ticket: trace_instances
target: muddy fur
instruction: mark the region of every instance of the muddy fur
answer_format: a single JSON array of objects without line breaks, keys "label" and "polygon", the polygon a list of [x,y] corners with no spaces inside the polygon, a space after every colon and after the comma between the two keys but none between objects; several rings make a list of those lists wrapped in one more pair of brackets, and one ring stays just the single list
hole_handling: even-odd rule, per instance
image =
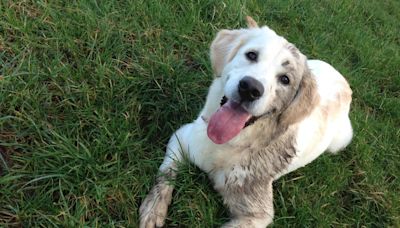
[{"label": "muddy fur", "polygon": [[[210,88],[205,105],[196,120],[183,126],[175,132],[168,143],[166,155],[160,168],[159,177],[140,207],[140,227],[158,227],[163,225],[172,196],[173,186],[169,184],[168,179],[174,179],[176,175],[177,162],[182,161],[184,156],[208,174],[214,184],[214,188],[220,193],[226,206],[232,215],[232,219],[222,227],[265,227],[272,222],[274,213],[272,183],[281,176],[311,162],[326,150],[334,152],[344,148],[351,140],[353,132],[348,115],[351,99],[351,90],[343,76],[327,63],[317,60],[309,60],[293,45],[267,27],[259,27],[253,19],[247,17],[249,29],[223,30],[219,32],[211,45],[210,56],[215,78]],[[221,143],[210,140],[207,130],[210,120],[221,107],[221,98],[223,106],[226,102],[237,102],[254,121],[239,128],[239,133],[227,141]],[[246,76],[252,77],[263,85],[265,92],[261,97],[251,101],[241,100],[238,90],[239,81]],[[248,61],[245,54],[250,50],[259,54],[257,61]],[[291,83],[279,82],[282,75],[287,76]]]}]

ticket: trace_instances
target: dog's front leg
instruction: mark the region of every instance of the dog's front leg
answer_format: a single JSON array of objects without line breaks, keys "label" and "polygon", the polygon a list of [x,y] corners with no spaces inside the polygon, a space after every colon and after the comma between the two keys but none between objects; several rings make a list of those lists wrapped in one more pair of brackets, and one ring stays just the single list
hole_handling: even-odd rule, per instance
[{"label": "dog's front leg", "polygon": [[221,227],[226,228],[264,228],[268,226],[272,221],[274,212],[273,207],[272,184],[272,180],[263,185],[250,186],[249,189],[237,188],[234,187],[229,189],[226,193],[228,193],[227,195],[223,195],[225,203],[226,203],[232,214],[232,219]]},{"label": "dog's front leg", "polygon": [[222,226],[222,228],[264,228],[268,226],[272,221],[272,217],[270,217],[267,215],[262,215],[261,217],[249,216],[244,216],[235,218],[230,221]]},{"label": "dog's front leg", "polygon": [[140,228],[144,228],[163,227],[164,223],[167,213],[168,207],[171,201],[172,196],[173,186],[168,183],[168,179],[172,178],[172,172],[168,173],[169,174],[160,173],[160,175],[157,179],[156,183],[142,203],[139,210],[140,216]]},{"label": "dog's front leg", "polygon": [[165,157],[163,162],[159,169],[159,174],[157,178],[156,183],[142,203],[139,210],[140,216],[140,228],[150,228],[163,226],[167,213],[168,207],[171,202],[173,189],[174,188],[170,181],[175,179],[177,170],[176,170],[178,162],[182,161],[183,155],[186,151],[187,145],[185,144],[188,128],[190,128],[190,124],[183,127],[173,134],[168,144]]}]

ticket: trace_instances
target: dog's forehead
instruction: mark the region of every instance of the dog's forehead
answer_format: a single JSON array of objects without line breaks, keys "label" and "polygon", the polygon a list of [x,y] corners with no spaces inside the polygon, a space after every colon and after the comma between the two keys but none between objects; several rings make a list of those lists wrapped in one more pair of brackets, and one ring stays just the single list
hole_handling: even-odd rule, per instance
[{"label": "dog's forehead", "polygon": [[277,52],[281,51],[282,48],[285,48],[288,43],[285,38],[276,34],[275,32],[267,27],[262,27],[262,28],[250,30],[251,34],[250,33],[249,39],[246,46],[249,48],[256,49],[260,51],[265,51],[269,52],[269,54],[273,55],[274,53],[272,52]]}]

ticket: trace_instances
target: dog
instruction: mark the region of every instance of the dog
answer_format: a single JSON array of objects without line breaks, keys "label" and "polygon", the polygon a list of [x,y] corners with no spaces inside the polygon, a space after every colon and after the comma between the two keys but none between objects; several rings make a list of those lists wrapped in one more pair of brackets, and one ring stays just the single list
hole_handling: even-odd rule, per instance
[{"label": "dog", "polygon": [[202,170],[207,172],[217,192],[221,195],[233,218],[222,227],[265,227],[272,222],[274,213],[272,181],[309,163],[326,151],[334,153],[346,147],[351,141],[353,133],[349,115],[352,91],[346,79],[328,63],[318,60],[308,60],[295,46],[266,26],[259,27],[252,17],[247,17],[248,28],[219,31],[210,47],[210,56],[214,77],[208,93],[205,105],[195,121],[183,126],[173,134],[167,146],[165,158],[159,169],[159,174],[155,185],[144,200],[139,210],[140,216],[140,227],[158,227],[163,226],[174,188],[168,182],[176,176],[177,165],[185,156]]}]

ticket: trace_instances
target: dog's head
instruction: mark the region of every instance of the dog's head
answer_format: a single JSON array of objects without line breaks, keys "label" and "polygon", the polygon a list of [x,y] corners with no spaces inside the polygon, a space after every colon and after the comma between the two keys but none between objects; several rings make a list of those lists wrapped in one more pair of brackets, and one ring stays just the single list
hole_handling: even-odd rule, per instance
[{"label": "dog's head", "polygon": [[236,30],[223,30],[218,33],[211,46],[211,61],[215,76],[224,81],[224,96],[221,107],[210,119],[208,127],[208,134],[211,140],[219,144],[225,143],[240,133],[242,129],[248,126],[253,122],[260,118],[272,115],[278,117],[277,121],[286,126],[297,122],[306,116],[315,102],[315,83],[307,66],[306,58],[295,46],[266,26],[259,28],[254,20],[249,17],[247,19],[249,28]]}]

